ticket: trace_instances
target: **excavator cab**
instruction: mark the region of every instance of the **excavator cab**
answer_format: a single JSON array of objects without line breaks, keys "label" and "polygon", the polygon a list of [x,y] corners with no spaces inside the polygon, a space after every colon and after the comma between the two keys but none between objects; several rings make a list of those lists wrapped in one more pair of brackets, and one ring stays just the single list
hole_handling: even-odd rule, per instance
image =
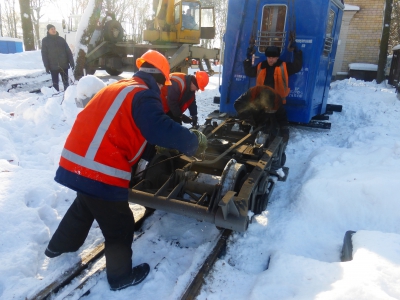
[{"label": "excavator cab", "polygon": [[199,44],[201,39],[213,39],[215,35],[214,12],[214,7],[206,7],[202,8],[200,1],[190,0],[181,1],[167,0],[154,0],[153,5],[155,12],[155,18],[147,23],[148,27],[143,33],[143,40],[156,44],[176,43],[191,44]]}]

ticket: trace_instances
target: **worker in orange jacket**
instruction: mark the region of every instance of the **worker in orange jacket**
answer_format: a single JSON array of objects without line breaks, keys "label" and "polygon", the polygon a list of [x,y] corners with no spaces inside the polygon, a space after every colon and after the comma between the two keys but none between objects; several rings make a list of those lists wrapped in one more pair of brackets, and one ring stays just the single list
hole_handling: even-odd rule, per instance
[{"label": "worker in orange jacket", "polygon": [[193,155],[199,148],[199,139],[204,140],[204,135],[196,130],[190,131],[167,117],[163,110],[160,97],[160,89],[165,85],[170,85],[168,60],[158,51],[149,50],[135,61],[139,70],[131,79],[121,80],[102,89],[95,95],[78,115],[64,146],[55,179],[59,183],[77,192],[77,196],[60,223],[52,237],[45,252],[46,256],[53,258],[63,253],[77,251],[83,244],[95,219],[98,223],[105,239],[105,252],[107,277],[111,290],[119,290],[143,281],[151,269],[146,262],[132,268],[132,252],[131,245],[133,240],[134,218],[128,203],[128,188],[131,177],[131,167],[138,162],[142,155],[147,143],[178,150],[189,156]]},{"label": "worker in orange jacket", "polygon": [[273,46],[267,46],[265,52],[266,59],[253,67],[251,57],[254,50],[254,45],[250,46],[247,51],[247,58],[243,63],[245,74],[250,77],[256,77],[256,86],[268,86],[274,89],[281,97],[284,105],[286,102],[286,98],[289,94],[290,91],[289,86],[289,76],[290,76],[298,72],[302,69],[302,51],[297,49],[294,41],[292,41],[288,50],[295,53],[293,62],[283,62],[280,58],[281,51],[279,47]]},{"label": "worker in orange jacket", "polygon": [[[198,126],[198,114],[195,94],[199,89],[203,92],[209,81],[209,75],[204,71],[197,71],[194,76],[176,72],[175,73],[171,73],[169,77],[172,84],[169,86],[164,86],[162,90],[161,95],[164,110],[167,115],[180,124],[185,123],[190,124],[194,127]],[[190,117],[183,113],[189,108]]]}]

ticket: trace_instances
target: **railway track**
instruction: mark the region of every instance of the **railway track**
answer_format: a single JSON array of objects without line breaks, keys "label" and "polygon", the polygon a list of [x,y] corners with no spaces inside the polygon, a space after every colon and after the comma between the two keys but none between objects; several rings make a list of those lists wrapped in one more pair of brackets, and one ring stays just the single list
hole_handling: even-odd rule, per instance
[{"label": "railway track", "polygon": [[[57,278],[38,291],[32,296],[27,298],[33,300],[52,299],[62,289],[69,285],[74,286],[74,280],[76,286],[76,279],[82,278],[86,282],[89,278],[98,274],[105,267],[104,250],[104,243],[101,243],[87,254],[82,257],[81,261],[76,263],[66,270]],[[135,221],[135,232],[141,231],[144,221],[155,211],[151,209],[148,209]],[[139,238],[141,235],[139,232]]]},{"label": "railway track", "polygon": [[[142,224],[151,211],[137,221],[133,248],[138,247],[136,251],[149,251],[146,257],[154,266],[152,273],[153,280],[159,277],[165,278],[169,268],[179,268],[180,276],[163,284],[174,285],[179,281],[180,285],[171,297],[178,299],[194,299],[200,290],[205,278],[223,250],[232,231],[245,232],[250,221],[249,212],[256,214],[264,211],[277,181],[285,181],[289,170],[283,166],[285,156],[282,138],[278,136],[270,138],[263,125],[249,132],[240,130],[241,121],[236,119],[228,119],[219,123],[208,120],[202,129],[208,138],[208,148],[201,159],[179,155],[172,156],[173,151],[169,150],[156,154],[143,170],[139,168],[140,162],[133,171],[132,186],[129,192],[129,201],[153,209],[185,216],[201,221],[203,228],[192,233],[196,245],[183,245],[185,238],[179,239],[182,233],[186,233],[185,229],[180,231],[179,226],[183,228],[189,225],[181,218],[168,218],[168,221],[153,222],[154,228],[143,228]],[[105,276],[104,245],[100,245],[74,266],[29,299],[79,299],[93,290],[96,294],[99,290],[93,287]],[[180,267],[176,253],[194,258],[190,263]],[[219,178],[217,183],[203,179],[208,177]],[[201,239],[202,229],[208,229]],[[172,222],[182,222],[174,226],[168,223]],[[174,246],[179,247],[178,253],[174,250]],[[208,224],[214,224],[219,230]],[[151,286],[151,278],[147,279]]]},{"label": "railway track", "polygon": [[[79,299],[90,294],[91,290],[101,279],[105,280],[105,268],[106,266],[104,254],[104,242],[82,258],[81,262],[77,263],[72,266],[49,284],[42,288],[32,296],[27,298],[28,300],[72,299]],[[203,284],[205,278],[220,255],[224,250],[226,246],[226,242],[232,232],[230,229],[221,229],[212,243],[209,253],[204,254],[205,259],[198,267],[195,273],[192,273],[191,279],[187,284],[184,292],[178,299],[194,299],[199,292]],[[135,225],[135,234],[134,242],[137,242],[155,223],[149,224],[143,229],[143,224],[146,219],[151,216],[154,210],[149,209],[137,221]],[[170,259],[164,256],[154,268],[155,272],[163,261]]]},{"label": "railway track", "polygon": [[[44,72],[37,72],[33,74],[29,74],[25,76],[11,77],[0,80],[0,88],[8,92],[23,92],[36,93],[40,93],[42,87],[48,87],[48,88],[52,87],[52,83],[51,76]],[[74,82],[70,76],[69,80],[71,86]]]}]

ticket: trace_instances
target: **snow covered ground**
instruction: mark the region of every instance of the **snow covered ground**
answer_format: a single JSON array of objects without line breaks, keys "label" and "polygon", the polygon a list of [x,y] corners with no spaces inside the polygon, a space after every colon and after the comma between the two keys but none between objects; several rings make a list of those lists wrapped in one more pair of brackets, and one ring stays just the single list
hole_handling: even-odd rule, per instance
[{"label": "snow covered ground", "polygon": [[[291,127],[286,166],[290,167],[289,180],[277,184],[267,211],[255,216],[246,233],[236,233],[230,238],[226,255],[218,261],[197,299],[274,299],[400,299],[400,197],[398,193],[400,182],[400,102],[391,86],[349,79],[332,83],[328,103],[343,105],[343,112],[331,115],[332,130],[322,130]],[[53,178],[65,139],[80,109],[75,105],[75,98],[91,91],[87,87],[97,82],[95,78],[87,78],[70,87],[65,94],[57,94],[48,88],[42,88],[42,94],[7,92],[1,80],[16,76],[45,76],[39,51],[15,54],[0,54],[0,295],[0,299],[28,299],[79,259],[83,252],[94,247],[102,241],[102,235],[95,221],[83,247],[77,253],[71,253],[52,259],[45,257],[44,252],[48,242],[75,196],[74,192],[54,182]],[[142,284],[117,292],[111,292],[103,274],[86,299],[177,299],[184,290],[190,277],[204,256],[218,230],[213,225],[176,215],[157,212],[145,224],[150,230],[133,243],[133,264],[148,262],[152,271]],[[208,113],[218,108],[212,98],[218,95],[218,75],[214,75],[205,91],[198,95],[199,121],[203,122]],[[354,248],[352,261],[340,263],[340,252],[346,230],[357,231],[353,238]],[[112,81],[104,73],[96,72],[106,84]],[[142,208],[132,204],[135,214],[139,214]],[[123,73],[126,78],[133,74]]]}]

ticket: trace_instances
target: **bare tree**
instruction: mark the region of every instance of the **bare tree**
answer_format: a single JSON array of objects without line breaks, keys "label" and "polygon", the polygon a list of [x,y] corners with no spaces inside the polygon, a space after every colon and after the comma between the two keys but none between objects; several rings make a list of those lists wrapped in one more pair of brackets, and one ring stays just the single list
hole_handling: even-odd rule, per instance
[{"label": "bare tree", "polygon": [[17,24],[19,21],[18,11],[16,3],[16,0],[4,0],[4,4],[2,7],[2,20],[3,32],[5,36],[14,37],[14,38],[18,38],[17,28]]},{"label": "bare tree", "polygon": [[33,28],[31,16],[30,0],[19,0],[20,8],[21,19],[23,35],[23,39],[25,50],[26,51],[30,51],[35,50],[35,41],[33,32]]},{"label": "bare tree", "polygon": [[41,49],[40,31],[40,20],[44,15],[45,14],[41,13],[41,8],[47,5],[49,1],[45,0],[30,0],[32,14],[31,14],[34,31],[35,37],[35,41],[36,47],[37,49]]},{"label": "bare tree", "polygon": [[[114,13],[116,18],[119,22],[121,22],[127,18],[127,17],[133,12],[129,10],[129,7],[132,1],[126,0],[106,0],[106,4],[105,7],[106,11]],[[139,1],[133,1],[136,2],[141,2]]]},{"label": "bare tree", "polygon": [[77,30],[80,21],[80,17],[84,12],[85,10],[88,5],[89,0],[72,0],[71,3],[69,15],[69,19],[65,21],[67,21],[68,30],[75,31]]},{"label": "bare tree", "polygon": [[215,17],[215,28],[216,32],[215,39],[211,40],[202,40],[201,43],[202,46],[208,48],[213,48],[215,44],[215,41],[220,40],[219,44],[222,45],[222,39],[225,31],[227,15],[227,0],[201,0],[201,3],[203,7],[210,6],[214,7]]},{"label": "bare tree", "polygon": [[389,46],[393,47],[399,44],[400,42],[400,4],[399,0],[393,0],[393,4],[391,20],[390,29]]},{"label": "bare tree", "polygon": [[132,33],[132,40],[137,43],[142,42],[142,33],[146,28],[146,20],[151,16],[152,10],[152,0],[145,1],[131,1],[129,9],[130,13],[126,16],[126,20],[127,20],[131,27]]}]

